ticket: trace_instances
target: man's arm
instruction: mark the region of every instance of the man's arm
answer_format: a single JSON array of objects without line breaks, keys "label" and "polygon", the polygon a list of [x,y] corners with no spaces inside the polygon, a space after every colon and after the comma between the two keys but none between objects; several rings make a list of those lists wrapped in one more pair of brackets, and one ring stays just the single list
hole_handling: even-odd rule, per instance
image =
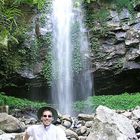
[{"label": "man's arm", "polygon": [[23,140],[28,140],[30,136],[26,133],[28,132],[26,132],[23,138]]}]

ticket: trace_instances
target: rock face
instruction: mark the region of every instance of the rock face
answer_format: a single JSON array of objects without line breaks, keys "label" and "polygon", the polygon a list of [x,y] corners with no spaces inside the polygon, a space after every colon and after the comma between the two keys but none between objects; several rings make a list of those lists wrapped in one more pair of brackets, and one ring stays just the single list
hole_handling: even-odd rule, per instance
[{"label": "rock face", "polygon": [[[139,10],[140,5],[139,4],[135,5],[134,4],[135,14],[136,15],[132,15],[129,10],[125,8],[118,12],[114,9],[109,11],[108,19],[106,23],[108,30],[101,38],[98,38],[100,46],[96,50],[91,52],[90,56],[86,56],[92,61],[92,67],[90,71],[92,73],[94,80],[94,87],[95,95],[118,94],[125,92],[136,92],[140,91],[140,85],[139,87],[140,79],[140,15]],[[33,93],[37,93],[36,98],[39,100],[45,99],[42,94],[42,99],[40,99],[40,91],[45,93],[45,91],[49,89],[46,88],[46,80],[41,77],[42,70],[47,49],[41,48],[40,52],[40,57],[41,62],[39,62],[34,66],[32,70],[28,69],[28,68],[18,73],[17,79],[12,79],[18,87],[23,87],[24,89],[13,89],[14,93],[18,95],[19,90],[25,94],[28,92],[30,96],[35,96],[30,94]],[[99,23],[95,21],[91,21],[94,27],[98,28],[95,30],[99,30],[103,27]],[[90,28],[88,32],[89,38],[90,42],[94,34],[93,33]],[[10,93],[9,89],[3,89],[6,93]],[[40,26],[40,32],[41,36],[45,35],[41,31],[41,27]],[[29,87],[25,87],[24,85],[30,85],[31,89]],[[91,43],[92,48],[95,45]],[[92,5],[90,10],[93,10]],[[52,32],[48,30],[47,32]],[[48,90],[47,96],[49,92]],[[20,97],[22,96],[20,93]]]},{"label": "rock face", "polygon": [[[100,41],[100,46],[93,51],[92,51],[90,59],[91,59],[92,63],[92,72],[94,77],[95,93],[96,95],[121,93],[126,92],[135,92],[140,91],[140,87],[138,83],[140,83],[140,29],[140,18],[139,13],[136,12],[136,14],[135,18],[132,18],[133,14],[132,16],[129,11],[127,9],[123,9],[122,11],[118,13],[118,12],[114,10],[110,10],[109,12],[110,14],[106,23],[107,24],[108,30],[102,38],[98,38]],[[92,38],[93,31],[89,31],[89,35]],[[98,29],[99,31],[102,27],[99,22]]]},{"label": "rock face", "polygon": [[[72,117],[67,115],[60,115],[58,119],[58,123],[55,124],[59,126],[65,131],[68,140],[139,140],[140,138],[140,124],[139,117],[140,107],[136,107],[135,109],[126,111],[120,110],[119,111],[115,110],[111,110],[110,108],[103,106],[99,106],[94,114],[88,115],[90,114],[80,114],[76,117]],[[4,130],[1,130],[1,128],[6,127],[4,126],[8,124],[2,124],[1,121],[0,122],[0,140],[22,140],[25,130],[23,130],[19,132],[13,133],[9,133]],[[20,118],[17,119],[21,121],[20,122],[25,124],[26,128],[30,125],[36,124],[39,123],[35,118],[27,117],[27,115],[21,117],[22,115],[20,114]],[[14,132],[15,128],[13,127],[10,132]],[[3,119],[2,116],[2,112],[0,116],[0,121],[1,120]],[[9,115],[5,113],[4,115],[8,116]],[[17,118],[12,117],[16,120]],[[18,124],[16,124],[17,126],[18,128]],[[10,122],[11,120],[8,119]]]}]

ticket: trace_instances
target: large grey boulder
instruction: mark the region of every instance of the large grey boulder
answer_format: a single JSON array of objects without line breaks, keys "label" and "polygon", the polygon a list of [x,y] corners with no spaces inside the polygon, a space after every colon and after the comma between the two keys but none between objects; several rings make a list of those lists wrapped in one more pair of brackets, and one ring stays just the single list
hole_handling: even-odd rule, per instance
[{"label": "large grey boulder", "polygon": [[131,122],[128,118],[123,115],[119,114],[112,110],[108,108],[103,106],[99,106],[96,111],[96,117],[93,123],[90,133],[87,138],[87,140],[138,140],[137,135],[136,137],[135,131]]},{"label": "large grey boulder", "polygon": [[2,130],[2,131],[11,133],[18,132],[23,132],[25,130],[25,126],[23,122],[21,122],[16,118],[11,115],[9,115],[6,113],[0,113],[0,130]]}]

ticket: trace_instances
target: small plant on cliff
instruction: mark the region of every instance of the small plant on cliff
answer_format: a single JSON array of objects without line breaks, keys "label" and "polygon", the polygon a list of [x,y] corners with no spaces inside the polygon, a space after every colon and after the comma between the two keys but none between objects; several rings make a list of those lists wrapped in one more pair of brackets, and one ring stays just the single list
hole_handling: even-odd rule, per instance
[{"label": "small plant on cliff", "polygon": [[119,11],[123,9],[123,8],[127,8],[132,14],[134,10],[133,7],[133,5],[132,4],[134,0],[114,0],[114,2],[116,5],[117,10],[119,10]]},{"label": "small plant on cliff", "polygon": [[[47,0],[11,0],[13,3],[17,5],[20,5],[24,3],[25,4],[31,5],[31,6],[35,5],[39,8],[37,9],[42,9],[42,8],[44,5],[46,1]],[[6,0],[9,1],[10,1],[10,0]]]},{"label": "small plant on cliff", "polygon": [[86,17],[85,23],[86,21],[86,25],[89,29],[89,31],[88,35],[91,46],[90,46],[93,52],[95,52],[99,48],[101,44],[100,41],[102,38],[102,37],[106,36],[107,32],[108,34],[109,29],[106,25],[106,23],[109,13],[104,7],[99,10],[98,9],[94,11],[94,10],[91,9],[91,7],[87,7],[90,5],[87,5],[86,10],[86,15],[85,19]]}]

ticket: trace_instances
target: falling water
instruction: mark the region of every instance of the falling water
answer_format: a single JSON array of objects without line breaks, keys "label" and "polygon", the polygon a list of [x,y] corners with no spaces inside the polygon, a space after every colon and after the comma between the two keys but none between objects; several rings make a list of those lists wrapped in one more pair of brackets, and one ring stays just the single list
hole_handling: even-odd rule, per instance
[{"label": "falling water", "polygon": [[[86,56],[88,56],[88,43],[87,38],[85,34],[85,31],[84,26],[82,22],[82,14],[81,9],[72,7],[74,5],[72,1],[73,0],[54,0],[53,3],[53,57],[53,61],[52,66],[53,72],[53,77],[52,94],[54,102],[61,113],[69,114],[73,114],[72,111],[72,105],[74,101],[79,99],[79,96],[82,100],[84,99],[91,95],[91,90],[92,86],[91,79],[90,75],[88,71],[89,67],[89,62]],[[76,96],[76,94],[80,94],[81,95]]]},{"label": "falling water", "polygon": [[57,105],[57,106],[60,111],[60,112],[71,113],[72,93],[72,76],[73,78],[72,72],[71,61],[72,55],[72,51],[70,37],[70,33],[72,14],[72,1],[70,0],[54,0],[53,5],[53,29],[54,33],[53,35],[54,41],[54,48],[53,52],[54,57],[53,70],[55,74],[53,75],[55,75],[53,83],[54,83],[53,88],[53,93],[54,100]]}]

